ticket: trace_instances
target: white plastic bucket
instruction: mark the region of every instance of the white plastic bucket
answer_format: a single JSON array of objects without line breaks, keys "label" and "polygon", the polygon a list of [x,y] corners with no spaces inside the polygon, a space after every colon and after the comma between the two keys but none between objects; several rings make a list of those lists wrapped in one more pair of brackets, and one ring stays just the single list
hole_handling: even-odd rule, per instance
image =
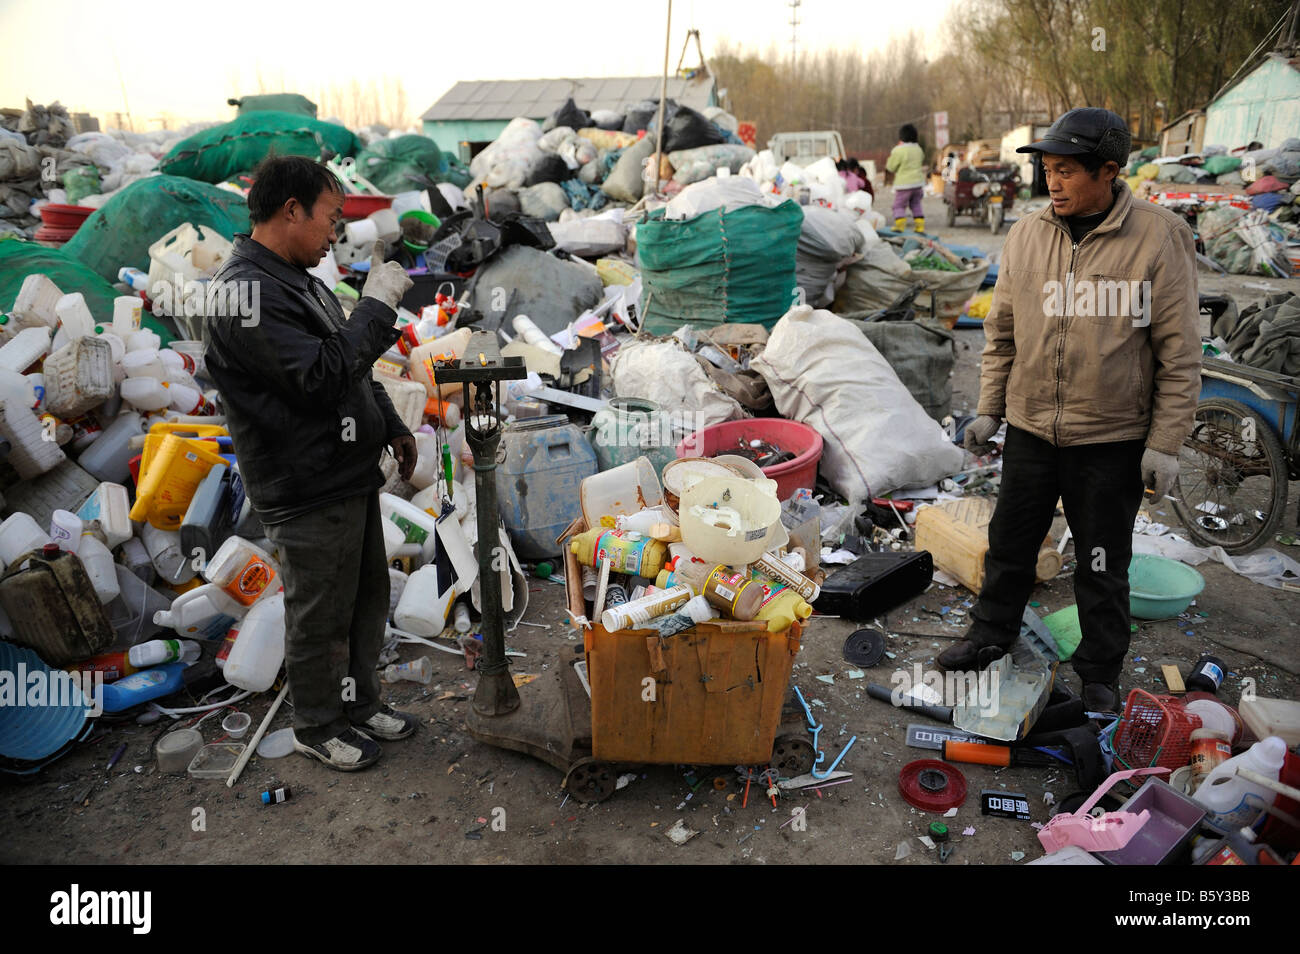
[{"label": "white plastic bucket", "polygon": [[647,457],[641,456],[627,463],[584,479],[580,486],[581,506],[588,528],[599,527],[601,517],[633,514],[645,509],[658,506],[663,503],[663,488],[652,464]]}]

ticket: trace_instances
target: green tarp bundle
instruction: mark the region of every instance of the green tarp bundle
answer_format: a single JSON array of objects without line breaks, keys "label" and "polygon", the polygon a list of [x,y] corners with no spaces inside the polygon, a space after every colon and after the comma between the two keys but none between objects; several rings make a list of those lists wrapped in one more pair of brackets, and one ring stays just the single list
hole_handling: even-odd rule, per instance
[{"label": "green tarp bundle", "polygon": [[102,207],[91,214],[63,249],[72,258],[78,260],[109,281],[116,281],[119,269],[126,265],[148,271],[150,263],[148,251],[150,245],[183,222],[208,226],[230,240],[237,232],[248,232],[250,228],[246,203],[239,194],[189,179],[170,175],[157,175],[138,180],[118,192]]},{"label": "green tarp bundle", "polygon": [[358,173],[382,191],[392,194],[425,188],[422,178],[435,182],[450,182],[463,189],[471,180],[471,174],[461,163],[448,153],[443,152],[431,138],[416,133],[388,139],[377,139],[356,156],[356,165]]},{"label": "green tarp bundle", "polygon": [[342,157],[355,156],[361,145],[357,137],[343,126],[288,112],[256,111],[242,114],[230,122],[201,131],[181,141],[158,164],[158,171],[211,183],[221,182],[239,174],[252,171],[262,159],[273,152],[278,155],[296,155],[319,158],[323,147]]},{"label": "green tarp bundle", "polygon": [[769,330],[798,301],[795,268],[796,251],[804,216],[798,204],[788,200],[775,207],[745,206],[726,213],[719,208],[684,221],[664,221],[663,210],[656,210],[637,229],[636,237],[643,278],[642,310],[644,330],[654,334],[670,334],[683,324],[715,325],[727,322],[759,323]]},{"label": "green tarp bundle", "polygon": [[240,99],[231,99],[227,103],[238,107],[239,115],[254,112],[272,111],[306,116],[315,119],[317,115],[317,105],[306,97],[296,93],[281,93],[245,96]]},{"label": "green tarp bundle", "polygon": [[[81,292],[95,320],[107,323],[111,320],[114,308],[113,301],[119,294],[111,284],[89,267],[68,255],[65,249],[55,249],[19,239],[0,240],[0,312],[7,312],[12,308],[23,283],[28,275],[36,273],[44,274],[65,293]],[[146,310],[142,315],[142,326],[159,334],[164,344],[170,343],[175,336]]]}]

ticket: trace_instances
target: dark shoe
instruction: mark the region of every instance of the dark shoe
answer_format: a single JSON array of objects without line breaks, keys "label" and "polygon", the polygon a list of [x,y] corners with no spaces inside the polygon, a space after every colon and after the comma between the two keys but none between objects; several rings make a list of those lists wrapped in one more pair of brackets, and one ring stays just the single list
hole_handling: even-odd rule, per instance
[{"label": "dark shoe", "polygon": [[418,718],[410,714],[398,711],[385,704],[377,712],[363,723],[353,723],[355,727],[361,730],[367,735],[384,740],[399,740],[412,735],[418,727]]},{"label": "dark shoe", "polygon": [[968,639],[963,639],[939,654],[936,661],[939,666],[948,671],[981,671],[1010,651],[1008,647],[990,646],[982,646]]},{"label": "dark shoe", "polygon": [[367,767],[377,761],[382,753],[382,749],[374,740],[352,728],[348,728],[335,737],[315,745],[309,745],[294,738],[295,750],[320,761],[330,767],[340,771],[356,771]]},{"label": "dark shoe", "polygon": [[1089,712],[1108,713],[1117,713],[1119,709],[1119,695],[1117,685],[1100,682],[1085,682],[1082,687],[1082,697],[1085,710]]}]

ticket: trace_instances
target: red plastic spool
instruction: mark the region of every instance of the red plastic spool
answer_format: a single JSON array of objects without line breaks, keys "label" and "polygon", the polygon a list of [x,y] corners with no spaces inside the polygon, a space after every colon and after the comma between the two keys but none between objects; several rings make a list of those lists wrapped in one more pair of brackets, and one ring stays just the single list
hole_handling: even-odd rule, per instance
[{"label": "red plastic spool", "polygon": [[903,798],[911,805],[922,810],[941,814],[964,803],[967,793],[966,780],[960,771],[943,761],[931,759],[922,759],[906,764],[899,775],[899,790]]}]

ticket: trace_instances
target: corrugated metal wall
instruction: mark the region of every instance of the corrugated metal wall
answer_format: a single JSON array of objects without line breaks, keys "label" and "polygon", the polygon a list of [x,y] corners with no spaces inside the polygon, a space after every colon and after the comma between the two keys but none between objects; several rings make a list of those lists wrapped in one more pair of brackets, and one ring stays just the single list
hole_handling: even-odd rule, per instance
[{"label": "corrugated metal wall", "polygon": [[1204,141],[1205,145],[1223,145],[1232,149],[1258,139],[1266,149],[1277,147],[1287,138],[1300,137],[1300,73],[1279,56],[1271,58],[1208,107]]}]

